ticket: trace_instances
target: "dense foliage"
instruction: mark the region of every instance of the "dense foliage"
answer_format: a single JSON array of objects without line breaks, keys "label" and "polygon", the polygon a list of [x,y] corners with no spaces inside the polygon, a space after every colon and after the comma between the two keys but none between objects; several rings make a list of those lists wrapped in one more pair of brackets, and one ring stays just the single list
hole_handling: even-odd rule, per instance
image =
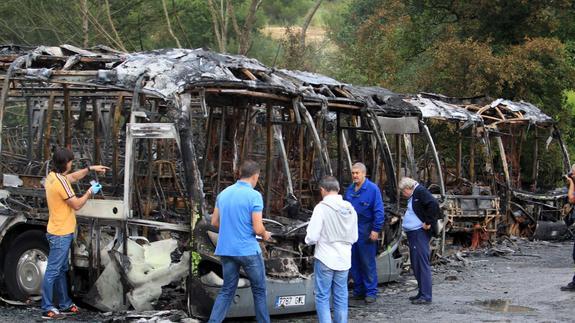
[{"label": "dense foliage", "polygon": [[567,90],[574,88],[575,77],[575,2],[566,0],[553,1],[537,0],[482,0],[474,1],[452,0],[350,0],[338,15],[329,20],[329,31],[340,49],[338,54],[340,61],[345,62],[335,69],[336,75],[354,83],[376,84],[401,92],[435,92],[458,97],[485,95],[532,102],[559,120],[571,147],[575,147],[574,135],[573,104],[567,101]]}]

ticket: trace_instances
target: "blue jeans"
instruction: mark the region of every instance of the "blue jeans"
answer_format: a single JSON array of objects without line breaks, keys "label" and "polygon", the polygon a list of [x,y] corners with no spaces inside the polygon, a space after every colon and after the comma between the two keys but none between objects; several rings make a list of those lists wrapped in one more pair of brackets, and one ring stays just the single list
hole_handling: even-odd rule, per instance
[{"label": "blue jeans", "polygon": [[60,309],[66,309],[72,305],[72,301],[68,294],[67,280],[68,262],[68,255],[74,234],[60,236],[47,233],[46,236],[49,243],[49,253],[47,265],[42,287],[42,298],[41,307],[43,311],[53,310],[57,307],[53,303],[54,292],[57,297]]},{"label": "blue jeans", "polygon": [[366,238],[370,233],[359,233],[360,239],[352,245],[352,258],[351,275],[354,281],[353,290],[355,296],[362,296],[377,297],[377,283],[378,285],[377,276],[376,261],[377,243]]},{"label": "blue jeans", "polygon": [[261,254],[249,256],[221,256],[223,275],[223,285],[216,299],[210,315],[209,322],[215,322],[219,323],[223,321],[227,313],[235,294],[238,284],[240,267],[243,268],[249,279],[252,292],[256,318],[257,322],[261,322],[270,323],[270,318],[266,301],[266,283],[264,262]]},{"label": "blue jeans", "polygon": [[348,319],[348,291],[347,287],[348,277],[348,270],[337,271],[329,268],[319,260],[314,259],[315,293],[316,309],[319,323],[331,323],[330,304],[330,294],[333,298],[334,318],[334,322],[339,323],[347,323]]},{"label": "blue jeans", "polygon": [[406,233],[408,240],[410,252],[411,266],[419,287],[418,296],[421,299],[428,301],[432,301],[432,277],[430,261],[430,248],[429,246],[430,236],[428,232],[421,229],[411,231],[407,231]]}]

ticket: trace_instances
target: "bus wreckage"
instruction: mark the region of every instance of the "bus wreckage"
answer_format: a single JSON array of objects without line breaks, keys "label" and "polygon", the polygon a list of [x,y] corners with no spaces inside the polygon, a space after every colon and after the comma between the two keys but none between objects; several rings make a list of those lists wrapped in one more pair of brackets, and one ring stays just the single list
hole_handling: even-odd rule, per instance
[{"label": "bus wreckage", "polygon": [[[218,232],[208,225],[216,194],[235,181],[239,165],[247,158],[255,160],[263,166],[258,188],[264,196],[266,226],[273,234],[274,242],[262,242],[268,280],[268,301],[272,315],[314,310],[312,270],[313,249],[304,244],[305,229],[313,208],[318,201],[317,182],[326,174],[337,174],[343,183],[350,183],[351,162],[362,160],[368,164],[370,175],[386,188],[385,199],[398,205],[396,176],[384,133],[377,119],[389,110],[391,117],[420,119],[420,112],[415,108],[402,112],[403,101],[382,89],[355,88],[316,74],[271,69],[251,59],[199,50],[174,49],[131,54],[119,53],[106,48],[86,50],[64,45],[58,47],[23,48],[8,45],[0,50],[2,132],[0,242],[1,280],[11,298],[23,299],[39,294],[48,250],[44,235],[48,212],[41,181],[50,168],[51,151],[58,146],[70,147],[74,151],[76,168],[91,164],[109,165],[113,170],[104,177],[91,179],[102,183],[103,192],[78,212],[78,230],[72,249],[70,278],[74,294],[88,304],[104,311],[157,309],[179,300],[175,306],[186,307],[192,315],[207,315],[222,282],[219,260],[213,253]],[[378,275],[381,282],[398,279],[403,257],[400,252],[401,224],[398,208],[390,207],[378,254]],[[253,314],[248,281],[242,278],[230,316],[244,316]],[[86,181],[74,186],[78,192],[86,190],[90,184]]]},{"label": "bus wreckage", "polygon": [[440,157],[444,176],[443,181],[447,189],[442,208],[446,217],[446,229],[452,237],[457,233],[471,233],[471,247],[478,247],[484,242],[492,240],[498,233],[542,239],[558,239],[565,233],[566,228],[562,219],[566,216],[567,190],[561,177],[570,170],[569,155],[554,120],[533,105],[524,101],[517,102],[501,99],[493,100],[486,97],[466,98],[452,98],[436,94],[422,93],[415,96],[406,97],[406,101],[420,108],[424,119],[432,130]]},{"label": "bus wreckage", "polygon": [[[501,214],[544,220],[551,216],[542,204],[520,204],[520,196],[537,196],[535,191],[520,193],[520,178],[515,168],[490,178],[488,169],[480,176],[474,170],[496,161],[489,142],[502,137],[504,122],[492,122],[491,115],[501,107],[472,109],[462,104],[449,104],[471,119],[444,118],[462,125],[471,124],[472,137],[482,142],[471,149],[459,143],[459,167],[454,172],[435,147],[434,138],[426,123],[439,115],[428,114],[429,98],[399,95],[381,88],[351,86],[322,75],[304,72],[272,69],[252,59],[202,50],[172,49],[129,54],[102,47],[86,50],[67,45],[56,47],[25,48],[16,46],[0,46],[0,282],[10,298],[23,300],[39,294],[49,248],[44,236],[48,214],[42,182],[50,168],[51,153],[55,147],[69,147],[75,154],[75,168],[97,163],[110,166],[112,171],[105,176],[90,178],[101,183],[104,190],[77,213],[78,228],[71,252],[70,278],[73,295],[101,311],[144,310],[183,307],[193,316],[207,316],[222,284],[220,260],[214,254],[218,231],[208,224],[217,194],[237,179],[238,166],[246,159],[256,160],[263,168],[258,187],[264,198],[264,223],[275,239],[261,243],[267,274],[268,300],[271,315],[313,311],[313,248],[304,244],[305,230],[314,206],[320,201],[317,184],[323,175],[335,175],[343,185],[351,184],[351,163],[361,161],[367,165],[369,178],[381,187],[386,210],[386,220],[379,244],[377,260],[379,282],[397,280],[406,254],[402,248],[401,216],[406,208],[396,184],[402,176],[411,176],[430,188],[442,202],[448,224],[442,239],[435,239],[435,250],[440,250],[449,231],[464,231],[478,224],[492,232]],[[253,316],[249,281],[242,277],[229,317]],[[465,172],[461,160],[479,150],[486,154]],[[506,150],[500,163],[506,170],[520,161],[506,162],[512,150]],[[84,192],[91,184],[86,180],[75,185],[76,192]],[[545,123],[554,129],[553,138],[560,138],[552,123]],[[475,217],[460,217],[471,209]],[[433,98],[434,106],[446,98]]]}]

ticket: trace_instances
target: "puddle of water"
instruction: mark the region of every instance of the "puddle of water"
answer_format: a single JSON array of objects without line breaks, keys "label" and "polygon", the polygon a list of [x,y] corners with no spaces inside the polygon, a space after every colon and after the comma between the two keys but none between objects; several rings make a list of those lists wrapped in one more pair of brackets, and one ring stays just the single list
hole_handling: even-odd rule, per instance
[{"label": "puddle of water", "polygon": [[471,304],[475,305],[480,306],[488,310],[496,312],[509,313],[525,313],[535,311],[535,309],[530,307],[523,306],[513,305],[510,300],[496,299],[491,299],[493,300],[476,301]]}]

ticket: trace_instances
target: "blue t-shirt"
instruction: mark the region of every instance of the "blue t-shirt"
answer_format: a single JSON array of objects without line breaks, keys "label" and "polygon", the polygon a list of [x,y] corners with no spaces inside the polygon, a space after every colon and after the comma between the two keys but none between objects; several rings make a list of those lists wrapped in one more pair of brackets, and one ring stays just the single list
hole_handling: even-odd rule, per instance
[{"label": "blue t-shirt", "polygon": [[255,236],[252,219],[252,212],[261,212],[263,209],[263,199],[261,194],[257,191],[253,189],[249,183],[242,181],[237,181],[236,183],[226,188],[217,196],[216,205],[219,211],[220,222],[219,233],[215,254],[219,256],[248,256],[260,254],[261,250]]}]

